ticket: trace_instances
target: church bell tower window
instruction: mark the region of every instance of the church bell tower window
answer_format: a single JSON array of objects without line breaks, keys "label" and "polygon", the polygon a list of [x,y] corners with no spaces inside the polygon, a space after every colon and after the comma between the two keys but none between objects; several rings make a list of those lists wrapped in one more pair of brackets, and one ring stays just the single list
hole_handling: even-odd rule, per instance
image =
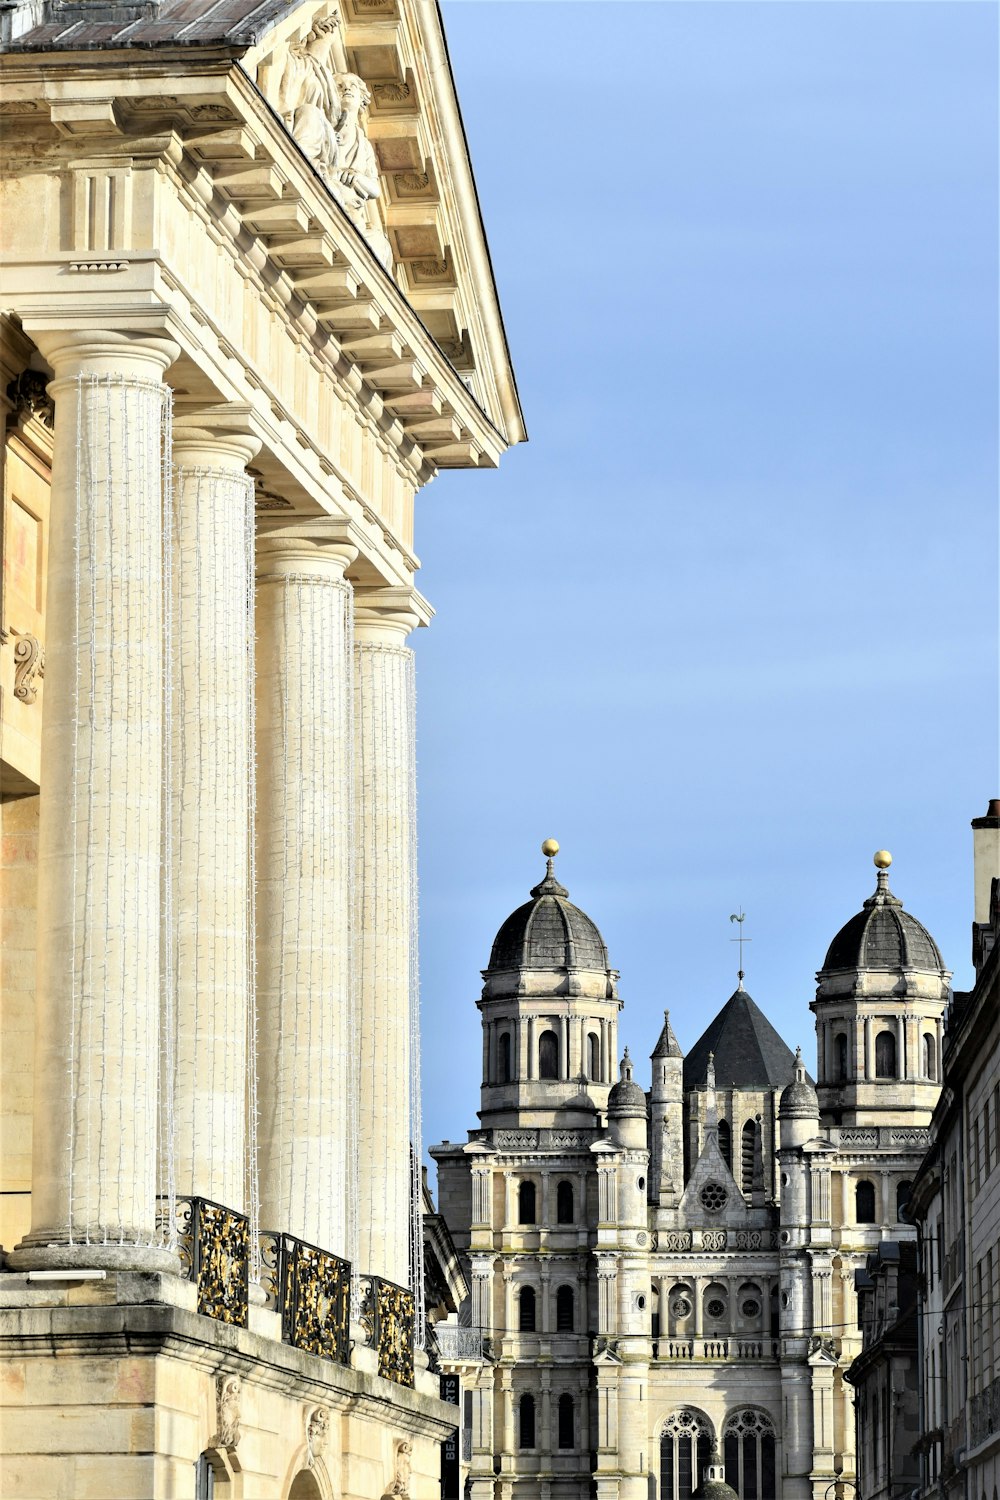
[{"label": "church bell tower window", "polygon": [[511,1036],[509,1032],[502,1032],[499,1039],[499,1057],[498,1061],[499,1071],[499,1082],[504,1083],[510,1083],[512,1075],[511,1054]]},{"label": "church bell tower window", "polygon": [[563,1180],[558,1183],[557,1190],[557,1223],[565,1225],[574,1223],[574,1200],[573,1185],[569,1181]]},{"label": "church bell tower window", "polygon": [[521,1449],[534,1449],[536,1441],[535,1436],[535,1405],[533,1395],[525,1394],[520,1397],[519,1406],[519,1417],[520,1437],[519,1445]]},{"label": "church bell tower window", "polygon": [[539,1078],[553,1080],[559,1077],[559,1045],[555,1032],[546,1029],[539,1038]]},{"label": "church bell tower window", "polygon": [[861,1224],[871,1224],[876,1222],[875,1187],[870,1181],[862,1180],[856,1185],[856,1223]]},{"label": "church bell tower window", "polygon": [[526,1181],[520,1184],[518,1190],[518,1224],[523,1225],[534,1225],[536,1221],[536,1192],[534,1183]]},{"label": "church bell tower window", "polygon": [[835,1081],[842,1083],[848,1081],[848,1036],[842,1032],[835,1037]]},{"label": "church bell tower window", "polygon": [[888,1079],[893,1079],[897,1077],[897,1051],[896,1036],[890,1031],[886,1030],[878,1033],[875,1040],[875,1070],[877,1078]]},{"label": "church bell tower window", "polygon": [[536,1328],[536,1299],[534,1289],[526,1286],[521,1289],[518,1298],[518,1332],[534,1332]]}]

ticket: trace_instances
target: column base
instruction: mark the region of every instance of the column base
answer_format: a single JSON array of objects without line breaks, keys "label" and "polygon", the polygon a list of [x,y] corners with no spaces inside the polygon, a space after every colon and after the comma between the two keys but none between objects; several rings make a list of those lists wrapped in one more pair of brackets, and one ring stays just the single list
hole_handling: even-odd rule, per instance
[{"label": "column base", "polygon": [[158,1272],[181,1275],[181,1265],[177,1254],[163,1247],[122,1244],[37,1244],[23,1243],[5,1254],[5,1266],[14,1271],[96,1269],[116,1271]]}]

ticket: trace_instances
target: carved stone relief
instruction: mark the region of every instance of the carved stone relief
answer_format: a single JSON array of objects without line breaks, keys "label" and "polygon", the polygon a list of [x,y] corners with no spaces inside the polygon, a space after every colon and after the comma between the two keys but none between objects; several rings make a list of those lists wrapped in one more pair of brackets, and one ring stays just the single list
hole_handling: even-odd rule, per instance
[{"label": "carved stone relief", "polygon": [[304,40],[277,51],[260,66],[258,84],[299,145],[386,268],[391,269],[391,250],[378,208],[381,191],[378,163],[365,129],[365,118],[372,99],[366,83],[354,73],[337,70],[335,53],[340,17],[334,12],[315,23]]},{"label": "carved stone relief", "polygon": [[235,1450],[240,1440],[241,1392],[241,1378],[234,1374],[224,1374],[217,1377],[216,1390],[217,1418],[217,1432],[212,1438],[209,1446],[220,1450],[231,1451]]},{"label": "carved stone relief", "polygon": [[409,1485],[411,1470],[412,1446],[408,1440],[398,1440],[395,1449],[393,1476],[381,1500],[409,1500]]},{"label": "carved stone relief", "polygon": [[47,377],[37,370],[26,368],[19,376],[8,385],[6,394],[13,404],[14,411],[17,416],[26,415],[35,417],[51,430],[54,424],[54,405],[47,392]]},{"label": "carved stone relief", "polygon": [[44,651],[38,639],[33,634],[19,632],[12,628],[10,634],[15,638],[14,649],[15,666],[14,697],[26,704],[33,704],[37,698],[37,680],[44,677]]},{"label": "carved stone relief", "polygon": [[325,1450],[329,1434],[330,1416],[329,1409],[324,1406],[318,1406],[307,1410],[306,1425],[307,1464],[311,1468],[317,1459],[321,1458]]}]

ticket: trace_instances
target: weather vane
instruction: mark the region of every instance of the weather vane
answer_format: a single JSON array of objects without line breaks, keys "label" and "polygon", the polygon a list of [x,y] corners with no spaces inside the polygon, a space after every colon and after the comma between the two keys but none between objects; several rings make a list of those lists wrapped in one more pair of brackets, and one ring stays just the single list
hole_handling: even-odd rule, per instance
[{"label": "weather vane", "polygon": [[739,923],[739,936],[731,941],[739,943],[739,964],[738,977],[741,988],[745,975],[743,964],[743,945],[753,940],[744,935],[743,925],[746,915],[741,907],[739,913],[730,915],[730,921]]}]

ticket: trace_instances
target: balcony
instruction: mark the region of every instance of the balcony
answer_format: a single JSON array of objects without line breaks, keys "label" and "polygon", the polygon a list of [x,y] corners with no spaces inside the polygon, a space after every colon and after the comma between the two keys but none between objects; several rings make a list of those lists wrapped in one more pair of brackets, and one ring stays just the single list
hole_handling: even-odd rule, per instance
[{"label": "balcony", "polygon": [[662,1338],[653,1341],[653,1357],[660,1361],[709,1362],[760,1362],[777,1360],[779,1352],[779,1341],[771,1338]]},{"label": "balcony", "polygon": [[382,1377],[402,1385],[414,1387],[415,1300],[412,1291],[375,1276],[363,1276],[359,1278],[360,1306],[359,1320],[365,1331],[365,1343],[377,1352],[377,1373]]},{"label": "balcony", "polygon": [[282,1340],[298,1348],[344,1365],[350,1364],[350,1313],[351,1267],[348,1261],[289,1235],[271,1232],[260,1235],[261,1282],[269,1307],[281,1314]]},{"label": "balcony", "polygon": [[196,1197],[180,1197],[175,1200],[173,1224],[168,1223],[167,1199],[160,1199],[159,1223],[166,1243],[173,1245],[181,1262],[182,1272],[197,1287],[197,1312],[218,1321],[245,1328],[248,1320],[249,1288],[249,1221],[246,1216],[210,1200]]},{"label": "balcony", "polygon": [[488,1341],[481,1328],[463,1326],[441,1322],[434,1325],[433,1336],[436,1342],[440,1358],[446,1362],[483,1361],[486,1356]]},{"label": "balcony", "polygon": [[973,1396],[969,1404],[970,1422],[970,1441],[972,1446],[976,1447],[1000,1431],[1000,1376],[984,1389]]}]

